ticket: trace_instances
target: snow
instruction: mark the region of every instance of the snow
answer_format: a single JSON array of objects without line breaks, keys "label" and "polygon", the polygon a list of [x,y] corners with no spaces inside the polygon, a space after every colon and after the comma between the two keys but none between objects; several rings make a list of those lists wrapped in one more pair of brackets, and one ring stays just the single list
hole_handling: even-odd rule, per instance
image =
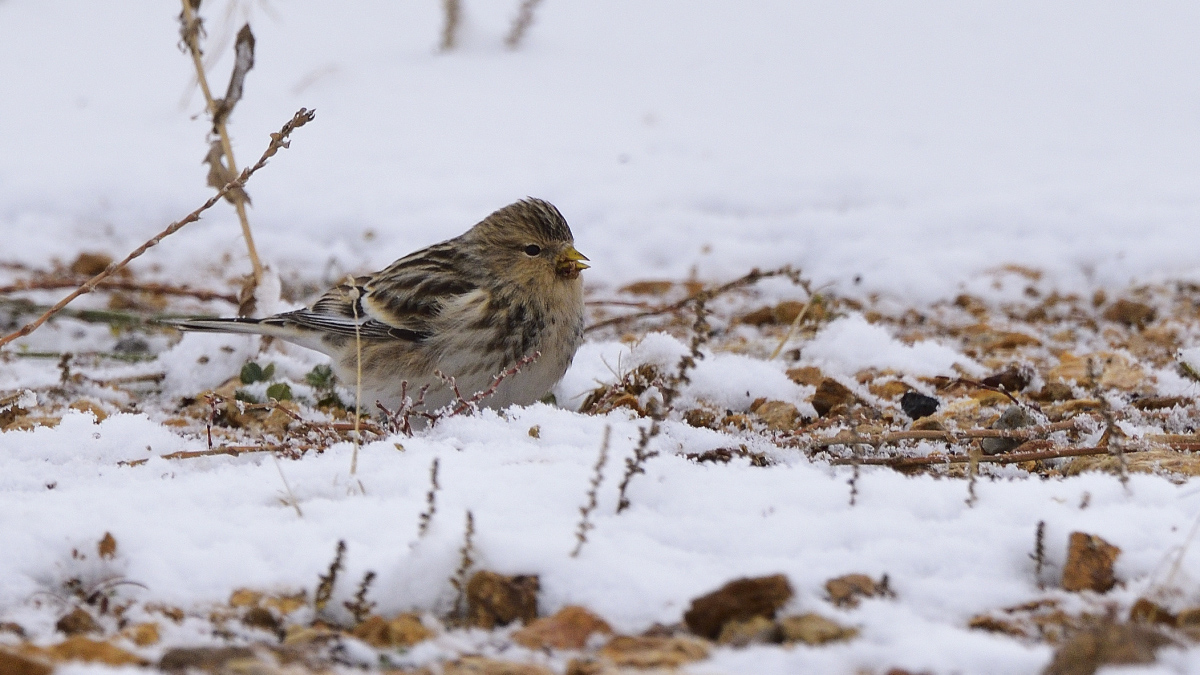
[{"label": "snow", "polygon": [[[259,49],[230,128],[243,165],[301,105],[318,113],[248,186],[259,252],[285,285],[323,285],[459,233],[497,207],[531,194],[560,207],[593,265],[584,275],[594,290],[646,278],[728,280],[750,269],[790,264],[843,295],[925,304],[967,292],[1002,300],[1022,287],[995,282],[995,270],[1010,262],[1043,271],[1042,286],[1072,293],[1173,279],[1198,281],[1200,198],[1200,64],[1195,48],[1200,6],[1185,2],[992,3],[621,0],[544,3],[522,49],[510,53],[501,43],[516,2],[468,1],[461,47],[439,54],[440,3],[206,3],[213,81],[225,81],[236,28],[250,19]],[[294,462],[261,455],[169,460],[163,454],[207,448],[204,438],[182,437],[146,414],[69,412],[57,427],[0,433],[0,620],[19,621],[44,642],[53,637],[53,617],[34,603],[74,576],[98,580],[116,574],[142,585],[121,593],[198,610],[226,600],[234,588],[311,591],[340,539],[348,543],[345,580],[374,570],[380,612],[447,610],[468,510],[480,567],[541,576],[541,611],[583,604],[625,632],[678,621],[691,599],[737,577],[784,572],[798,592],[788,611],[817,611],[863,630],[857,641],[823,647],[719,649],[692,673],[886,672],[1030,673],[1046,665],[1051,649],[966,628],[970,616],[1047,594],[1070,604],[1071,594],[1039,590],[1030,555],[1038,522],[1046,522],[1047,581],[1060,570],[1070,531],[1092,532],[1121,547],[1117,588],[1103,599],[1126,607],[1158,583],[1200,516],[1200,492],[1160,477],[1089,474],[1061,480],[980,480],[972,507],[964,483],[864,467],[850,490],[851,469],[810,461],[799,450],[668,421],[650,447],[660,452],[629,485],[630,509],[616,515],[617,483],[646,422],[619,410],[598,418],[575,413],[590,390],[648,362],[670,370],[689,346],[654,332],[633,343],[594,339],[584,344],[550,404],[448,420],[429,430],[362,446],[354,476],[347,442]],[[0,262],[43,268],[87,250],[122,255],[209,197],[204,183],[205,121],[169,2],[0,1],[0,233]],[[853,313],[801,344],[801,361],[845,378],[867,367],[910,376],[982,374],[981,366],[950,347],[926,340],[909,344]],[[235,215],[224,204],[153,249],[132,267],[148,277],[225,290],[249,268]],[[749,355],[706,351],[680,399],[743,412],[758,397],[790,402],[811,417],[810,390],[787,379],[782,364]],[[161,397],[169,402],[221,384],[258,352],[253,338],[190,334],[154,362],[104,370],[117,376],[164,372]],[[888,576],[898,596],[839,611],[822,599],[826,579],[854,572]],[[104,328],[48,326],[17,345],[49,352],[115,342]],[[592,530],[579,558],[569,557],[605,426],[613,437]],[[51,362],[0,361],[0,393],[53,386],[60,375]],[[689,462],[679,454],[745,444],[779,462],[770,468]],[[286,346],[267,355],[283,375],[300,380],[322,357]],[[416,536],[434,458],[440,465],[437,512],[425,537]],[[1163,652],[1153,672],[1200,672],[1194,648]],[[91,551],[105,531],[120,543],[116,560],[73,559],[72,550]],[[1163,370],[1162,393],[1195,395],[1195,385]],[[1200,579],[1200,554],[1184,555],[1181,578]],[[460,635],[409,655],[432,660]],[[176,636],[180,643],[206,639],[194,625]],[[122,672],[73,664],[62,673]],[[1200,365],[1200,346],[1180,356]],[[332,606],[353,593],[343,582]]]},{"label": "snow", "polygon": [[822,367],[823,371],[850,375],[868,368],[892,369],[898,372],[922,376],[953,375],[955,365],[972,374],[984,372],[981,366],[955,350],[929,341],[921,341],[911,345],[906,345],[893,338],[884,327],[868,323],[864,317],[856,314],[830,323],[802,348],[802,357]]}]

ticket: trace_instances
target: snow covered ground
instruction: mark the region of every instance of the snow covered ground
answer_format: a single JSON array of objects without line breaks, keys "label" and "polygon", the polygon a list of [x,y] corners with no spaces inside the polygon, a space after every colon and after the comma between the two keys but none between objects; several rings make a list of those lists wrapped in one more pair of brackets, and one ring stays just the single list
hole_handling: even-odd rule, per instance
[{"label": "snow covered ground", "polygon": [[[1019,299],[1025,284],[999,284],[990,272],[1010,263],[1041,271],[1041,291],[1086,294],[1141,284],[1200,280],[1200,57],[1200,5],[1183,2],[840,2],[546,1],[520,50],[502,45],[516,2],[467,0],[460,47],[439,53],[440,3],[205,2],[212,78],[223,88],[235,31],[248,19],[258,40],[256,64],[230,126],[240,163],[256,159],[272,133],[302,105],[318,115],[248,186],[258,250],[289,288],[320,288],[348,273],[377,269],[411,250],[458,234],[494,209],[529,194],[551,200],[564,212],[593,267],[584,274],[594,296],[643,279],[729,280],[751,269],[793,265],[836,296],[920,307],[967,292],[995,302]],[[816,611],[862,629],[858,640],[821,647],[718,649],[694,673],[887,672],[1033,673],[1049,663],[1051,647],[966,628],[973,615],[1051,594],[1075,612],[1112,603],[1125,613],[1135,599],[1160,586],[1200,512],[1195,484],[1138,474],[1125,485],[1106,473],[1042,481],[1015,470],[979,484],[971,507],[964,482],[863,468],[851,503],[850,469],[815,461],[765,435],[701,429],[670,420],[651,446],[661,452],[630,485],[630,510],[615,515],[618,481],[645,421],[621,409],[598,417],[575,413],[589,390],[642,362],[675,363],[685,345],[657,334],[632,347],[609,336],[589,340],[555,393],[560,404],[448,420],[429,431],[364,445],[352,478],[350,443],[278,464],[265,454],[172,461],[160,456],[208,446],[161,423],[180,399],[225,382],[250,358],[276,363],[282,376],[299,383],[322,357],[290,347],[261,356],[249,338],[192,335],[174,346],[154,335],[155,362],[94,368],[96,377],[165,373],[143,413],[68,413],[57,426],[0,434],[0,621],[18,622],[39,641],[53,641],[56,614],[37,602],[69,579],[119,576],[142,585],[124,594],[192,609],[226,601],[233,589],[311,590],[339,539],[348,542],[346,579],[374,570],[380,612],[448,610],[467,509],[474,515],[479,567],[541,576],[543,613],[580,603],[627,633],[679,621],[690,600],[736,577],[785,573],[798,593],[786,613]],[[120,257],[212,194],[204,185],[207,124],[171,3],[0,0],[0,285],[92,250]],[[803,357],[830,375],[850,376],[868,366],[918,377],[987,371],[952,345],[903,341],[853,314],[823,328]],[[249,267],[234,211],[222,204],[133,264],[136,277],[228,292]],[[702,361],[682,397],[740,411],[760,397],[792,403],[810,416],[813,388],[787,379],[782,362],[721,352]],[[1122,584],[1104,597],[1039,591],[1062,564],[1070,531],[1095,533],[1123,549],[1115,571]],[[118,338],[105,327],[64,322],[16,343],[33,351],[109,350]],[[826,579],[854,572],[888,576],[897,597],[834,610],[823,598]],[[53,387],[61,375],[52,360],[0,359],[0,394]],[[569,556],[605,425],[614,434],[591,534],[579,558]],[[743,444],[777,462],[772,467],[695,463],[680,455]],[[1200,672],[1200,649],[1171,647],[1140,672]],[[1200,602],[1200,555],[1189,555],[1167,585]],[[427,536],[416,536],[434,458],[440,462],[438,508]],[[107,531],[120,543],[117,558],[76,560]],[[1038,521],[1044,521],[1049,569],[1039,581],[1031,558]],[[1195,397],[1195,386],[1163,369],[1155,393]],[[163,645],[211,641],[202,628],[185,622]],[[759,302],[805,298],[788,283],[770,283]],[[432,660],[451,648],[441,643],[410,658]],[[228,304],[188,306],[228,314]]]}]

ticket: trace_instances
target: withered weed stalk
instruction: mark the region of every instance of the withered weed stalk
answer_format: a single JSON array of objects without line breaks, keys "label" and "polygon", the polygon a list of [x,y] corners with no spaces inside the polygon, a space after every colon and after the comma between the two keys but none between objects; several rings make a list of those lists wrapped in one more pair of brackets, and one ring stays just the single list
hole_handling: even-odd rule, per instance
[{"label": "withered weed stalk", "polygon": [[[198,15],[202,0],[181,0],[180,28],[181,48],[190,54],[211,122],[210,144],[205,160],[209,166],[208,185],[218,189],[227,184],[237,176],[238,171],[226,122],[243,94],[245,77],[254,64],[255,39],[249,25],[245,24],[238,33],[235,44],[235,61],[225,96],[219,99],[213,96],[203,63],[203,52],[200,45],[201,37],[204,33],[203,21]],[[239,316],[252,316],[256,310],[256,291],[262,279],[264,269],[255,246],[246,209],[251,200],[241,187],[228,192],[225,196],[234,206],[238,216],[253,271],[239,293]]]},{"label": "withered weed stalk", "polygon": [[376,604],[376,603],[367,599],[370,586],[376,578],[375,571],[367,571],[359,585],[357,590],[352,600],[343,602],[344,607],[350,612],[353,617],[356,624],[360,623],[370,616]]},{"label": "withered weed stalk", "polygon": [[462,11],[461,0],[443,0],[442,4],[444,16],[444,21],[440,45],[441,51],[449,51],[455,48],[457,44],[457,37],[460,24]]},{"label": "withered weed stalk", "polygon": [[518,9],[518,13],[513,22],[505,41],[506,46],[512,50],[518,49],[521,43],[533,22],[536,9],[541,4],[542,0],[522,0]]},{"label": "withered weed stalk", "polygon": [[418,538],[423,538],[427,533],[431,523],[432,519],[436,512],[436,495],[440,487],[438,481],[439,459],[435,458],[432,463],[430,469],[430,488],[426,496],[426,509],[419,515]]},{"label": "withered weed stalk", "polygon": [[344,540],[339,540],[334,557],[331,563],[327,574],[319,576],[319,582],[314,595],[314,607],[319,614],[324,610],[332,596],[339,574],[343,568],[345,551],[347,547]]},{"label": "withered weed stalk", "polygon": [[452,611],[452,620],[461,621],[465,618],[467,609],[467,588],[470,570],[476,564],[473,556],[474,548],[473,539],[475,527],[473,514],[469,509],[466,513],[466,523],[464,533],[463,545],[460,549],[460,558],[459,565],[450,581],[451,586],[457,591]]},{"label": "withered weed stalk", "polygon": [[578,556],[587,540],[587,533],[596,526],[590,521],[591,513],[597,508],[598,500],[598,489],[603,480],[603,469],[606,464],[611,434],[611,425],[606,425],[603,434],[598,457],[589,486],[587,503],[579,509],[581,517],[576,533],[576,545],[570,555],[574,558]]}]

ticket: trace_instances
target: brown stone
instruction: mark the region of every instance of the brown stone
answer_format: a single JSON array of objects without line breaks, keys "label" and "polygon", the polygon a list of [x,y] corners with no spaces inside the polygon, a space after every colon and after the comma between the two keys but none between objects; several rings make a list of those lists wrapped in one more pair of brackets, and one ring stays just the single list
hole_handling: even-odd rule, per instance
[{"label": "brown stone", "polygon": [[515,642],[531,649],[582,649],[593,634],[611,635],[613,631],[607,622],[585,608],[578,606],[567,606],[551,616],[537,619],[527,626],[515,632],[512,637]]},{"label": "brown stone", "polygon": [[60,618],[56,624],[56,629],[61,632],[67,635],[78,635],[78,634],[99,632],[101,629],[99,625],[89,613],[81,608],[77,608]]},{"label": "brown stone", "polygon": [[1060,382],[1051,382],[1044,385],[1042,389],[1030,397],[1042,402],[1065,401],[1073,399],[1074,395],[1072,388],[1067,384]]},{"label": "brown stone", "polygon": [[586,656],[584,657],[576,658],[569,661],[565,670],[564,675],[621,675],[620,671],[610,660],[594,657]]},{"label": "brown stone", "polygon": [[126,628],[123,632],[137,647],[145,647],[157,644],[160,640],[160,632],[157,623],[151,622],[144,622]]},{"label": "brown stone", "polygon": [[194,670],[199,670],[209,672],[216,672],[223,669],[226,664],[232,661],[240,661],[256,659],[254,651],[247,647],[199,647],[197,648],[174,648],[169,650],[163,655],[158,664],[158,668],[165,671],[186,672]]},{"label": "brown stone", "polygon": [[1103,318],[1128,326],[1142,326],[1154,320],[1157,311],[1152,307],[1143,303],[1123,299],[1119,299],[1103,311]]},{"label": "brown stone", "polygon": [[105,642],[91,639],[78,635],[67,638],[63,643],[48,647],[46,651],[57,661],[80,661],[94,663],[101,663],[112,666],[129,665],[148,665],[147,661],[130,652]]},{"label": "brown stone", "polygon": [[1155,410],[1171,408],[1178,406],[1185,407],[1190,404],[1192,399],[1185,397],[1146,397],[1137,399],[1131,402],[1132,406],[1140,410]]},{"label": "brown stone", "polygon": [[377,648],[408,647],[433,637],[433,632],[422,624],[419,616],[414,613],[403,613],[390,620],[377,615],[372,615],[360,623],[351,631],[352,635]]},{"label": "brown stone", "polygon": [[790,643],[799,642],[810,645],[820,645],[832,642],[851,640],[859,634],[858,628],[847,627],[814,613],[808,613],[803,615],[787,617],[779,621],[779,625],[784,642]]},{"label": "brown stone", "polygon": [[894,400],[899,398],[909,391],[913,391],[913,388],[907,384],[899,380],[891,380],[877,385],[873,384],[868,387],[872,394],[883,399]]},{"label": "brown stone", "polygon": [[29,656],[17,654],[0,647],[0,673],[7,675],[50,675],[53,670],[53,666]]},{"label": "brown stone", "polygon": [[1032,378],[1032,371],[1026,367],[1012,366],[1006,369],[983,379],[981,383],[989,386],[1002,388],[1009,392],[1019,392],[1024,390],[1029,384]]},{"label": "brown stone", "polygon": [[792,431],[801,415],[795,405],[781,401],[766,401],[752,410],[772,431]]},{"label": "brown stone", "polygon": [[275,632],[277,632],[282,628],[279,619],[269,610],[263,607],[251,607],[244,615],[241,620],[244,626]]},{"label": "brown stone", "polygon": [[818,367],[806,366],[787,370],[786,375],[794,382],[801,385],[818,386],[825,378]]},{"label": "brown stone", "polygon": [[91,277],[103,272],[114,261],[112,257],[105,253],[83,252],[70,264],[69,269],[73,274]]},{"label": "brown stone", "polygon": [[1097,536],[1079,532],[1070,533],[1067,559],[1063,569],[1062,587],[1069,591],[1091,590],[1100,593],[1109,591],[1116,583],[1112,567],[1121,550]]},{"label": "brown stone", "polygon": [[699,428],[714,428],[716,424],[717,420],[716,414],[711,411],[698,408],[687,410],[684,414],[684,421],[691,426]]},{"label": "brown stone", "polygon": [[1152,623],[1174,625],[1178,618],[1161,606],[1145,598],[1139,598],[1130,609],[1129,616],[1129,620],[1133,622]]},{"label": "brown stone", "polygon": [[793,595],[793,590],[785,575],[780,574],[766,577],[738,579],[727,584],[718,590],[693,600],[690,608],[684,615],[684,621],[694,634],[713,639],[718,637],[722,628],[728,621],[735,620],[745,621],[755,616],[762,616],[772,620],[776,613]]},{"label": "brown stone", "polygon": [[468,625],[489,629],[519,620],[527,624],[537,618],[537,595],[540,589],[538,576],[527,575],[507,576],[484,570],[473,575],[467,584]]},{"label": "brown stone", "polygon": [[737,647],[742,647],[751,644],[758,644],[779,642],[782,638],[779,628],[775,622],[763,616],[755,616],[745,620],[733,620],[725,623],[717,639],[718,644]]},{"label": "brown stone", "polygon": [[248,607],[257,606],[264,595],[260,592],[242,588],[234,590],[231,594],[228,604],[233,607]]},{"label": "brown stone", "polygon": [[441,671],[443,675],[554,675],[553,671],[539,665],[510,662],[479,656],[466,656],[452,662],[444,664]]},{"label": "brown stone", "polygon": [[849,608],[856,607],[862,598],[867,597],[887,596],[890,592],[884,583],[875,581],[866,574],[850,574],[828,580],[825,585],[829,599],[835,606]]},{"label": "brown stone", "polygon": [[81,399],[69,404],[69,409],[81,412],[90,413],[94,418],[97,423],[104,421],[108,415],[100,405],[95,402],[85,399]]},{"label": "brown stone", "polygon": [[706,659],[709,654],[709,645],[704,641],[688,637],[644,637],[618,636],[609,641],[599,652],[601,656],[610,660],[618,667],[642,669],[661,668],[677,668],[687,663]]},{"label": "brown stone", "polygon": [[631,283],[619,289],[622,292],[637,295],[646,295],[659,296],[664,295],[670,291],[674,286],[674,282],[670,281],[663,281],[650,280],[646,281],[640,281]]},{"label": "brown stone", "polygon": [[1060,644],[1047,668],[1043,671],[1043,675],[1092,675],[1103,665],[1147,664],[1155,661],[1157,649],[1172,642],[1169,638],[1151,627],[1143,624],[1118,624],[1107,622],[1093,628],[1076,632]]},{"label": "brown stone", "polygon": [[838,405],[850,405],[857,399],[851,390],[832,378],[825,378],[818,386],[811,402],[819,415],[823,417]]}]

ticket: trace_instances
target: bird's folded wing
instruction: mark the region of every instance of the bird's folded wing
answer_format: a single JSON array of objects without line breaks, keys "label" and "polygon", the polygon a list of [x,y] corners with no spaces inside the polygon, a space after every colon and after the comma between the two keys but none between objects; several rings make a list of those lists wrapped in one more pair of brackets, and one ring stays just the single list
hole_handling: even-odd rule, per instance
[{"label": "bird's folded wing", "polygon": [[358,336],[364,339],[397,339],[419,343],[434,334],[434,321],[450,299],[477,290],[477,286],[446,268],[432,270],[428,260],[419,261],[403,259],[385,271],[370,277],[361,277],[331,289],[307,309],[291,312],[277,317],[299,326],[321,331]]}]

